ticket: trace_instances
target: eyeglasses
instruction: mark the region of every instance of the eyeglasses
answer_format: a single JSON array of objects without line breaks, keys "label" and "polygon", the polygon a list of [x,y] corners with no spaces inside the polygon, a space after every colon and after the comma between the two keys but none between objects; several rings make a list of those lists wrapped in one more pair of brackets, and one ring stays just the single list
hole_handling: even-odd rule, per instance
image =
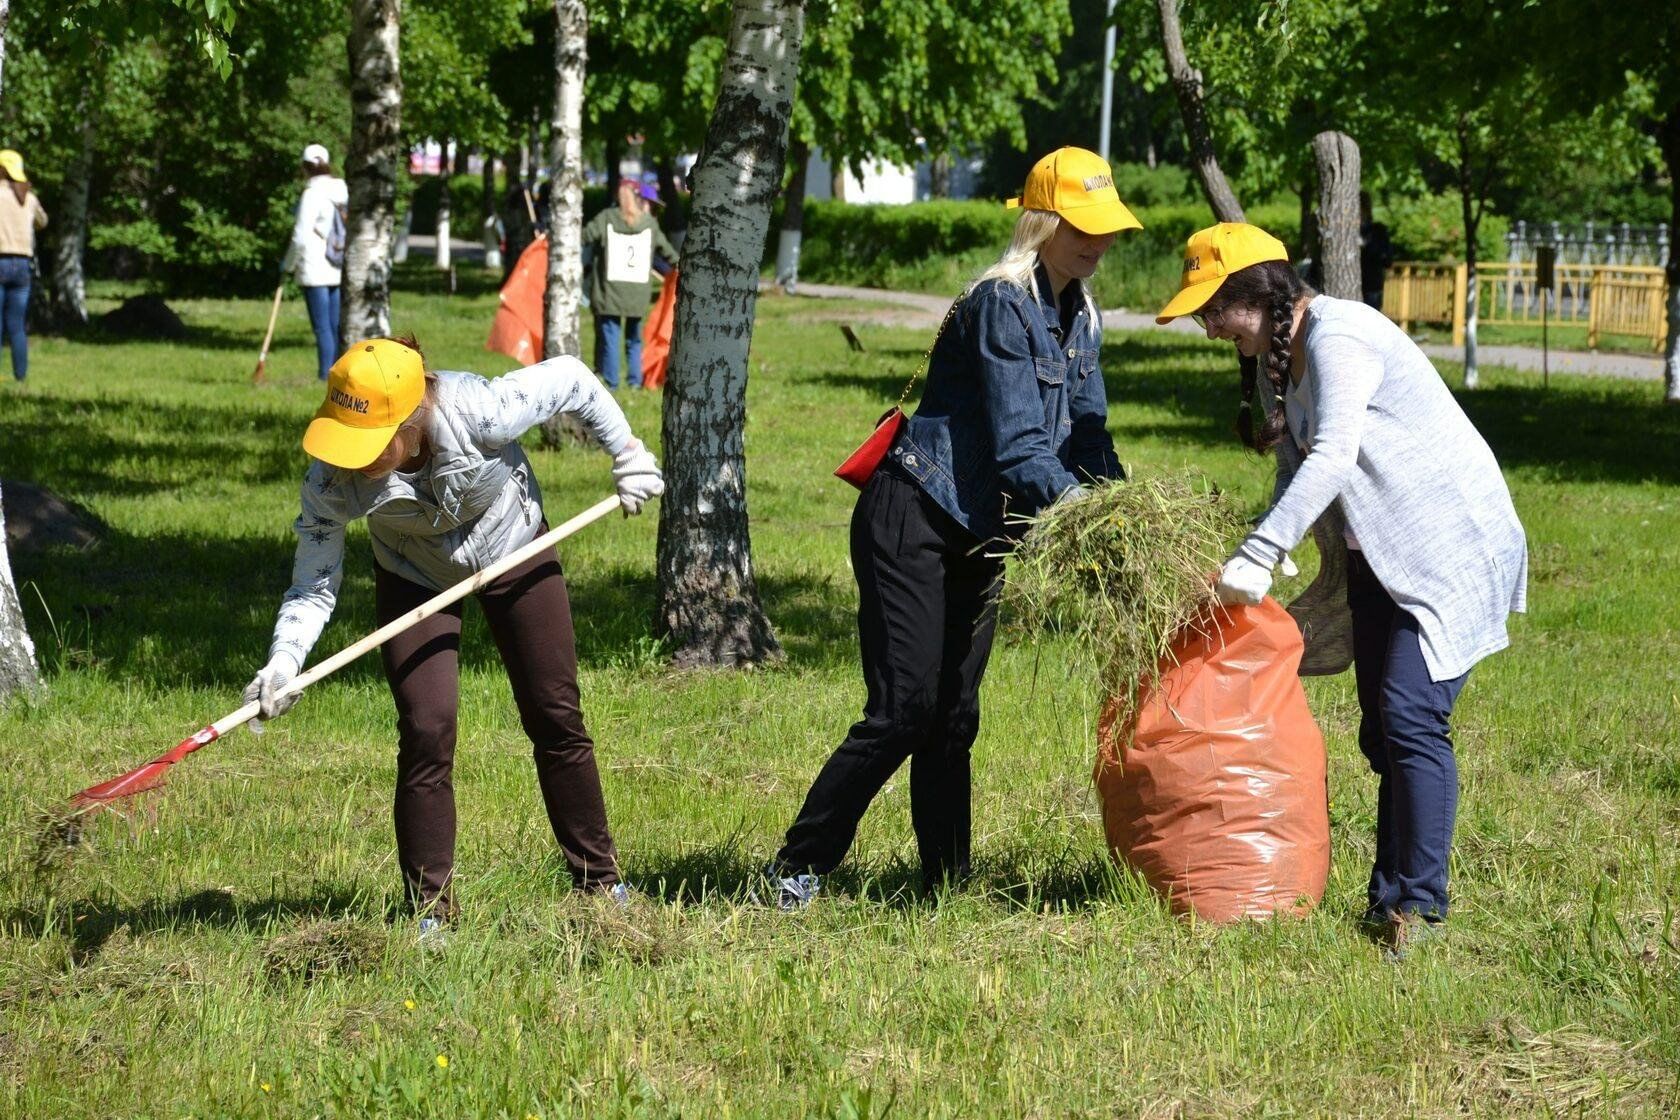
[{"label": "eyeglasses", "polygon": [[1205,307],[1200,311],[1191,313],[1191,317],[1198,326],[1205,330],[1209,327],[1210,323],[1220,325],[1226,308],[1222,305],[1215,307]]}]

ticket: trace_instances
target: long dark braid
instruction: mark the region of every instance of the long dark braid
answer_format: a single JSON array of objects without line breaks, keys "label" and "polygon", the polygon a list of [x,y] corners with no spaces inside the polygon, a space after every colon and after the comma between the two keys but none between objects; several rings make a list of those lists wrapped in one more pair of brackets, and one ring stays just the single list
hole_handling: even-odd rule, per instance
[{"label": "long dark braid", "polygon": [[[1235,427],[1244,445],[1261,452],[1269,451],[1282,437],[1286,426],[1282,400],[1291,366],[1290,348],[1296,303],[1315,294],[1286,261],[1267,261],[1239,270],[1228,277],[1217,295],[1221,306],[1239,304],[1267,309],[1272,325],[1270,344],[1264,358],[1271,408],[1255,404],[1260,364],[1257,358],[1239,357],[1242,398]],[[1266,414],[1257,433],[1253,414],[1258,406]]]}]

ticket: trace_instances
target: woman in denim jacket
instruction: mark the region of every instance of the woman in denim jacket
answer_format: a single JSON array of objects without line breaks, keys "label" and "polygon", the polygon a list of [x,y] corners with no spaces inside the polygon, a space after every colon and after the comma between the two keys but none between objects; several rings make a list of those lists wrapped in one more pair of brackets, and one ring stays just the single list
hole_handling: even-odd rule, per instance
[{"label": "woman in denim jacket", "polygon": [[1024,207],[1007,250],[959,299],[932,349],[924,399],[857,503],[851,526],[851,557],[860,592],[859,639],[868,694],[865,711],[817,777],[771,869],[782,909],[800,908],[820,891],[820,878],[842,862],[869,802],[907,757],[911,759],[911,807],[926,890],[967,877],[970,863],[970,750],[979,729],[978,691],[992,644],[1002,559],[1022,521],[1092,481],[1122,475],[1106,424],[1106,399],[1099,367],[1100,321],[1086,285],[1118,231],[1141,226],[1118,198],[1107,162],[1083,149],[1063,148],[1042,159],[1031,171],[1022,198],[1009,202]]}]

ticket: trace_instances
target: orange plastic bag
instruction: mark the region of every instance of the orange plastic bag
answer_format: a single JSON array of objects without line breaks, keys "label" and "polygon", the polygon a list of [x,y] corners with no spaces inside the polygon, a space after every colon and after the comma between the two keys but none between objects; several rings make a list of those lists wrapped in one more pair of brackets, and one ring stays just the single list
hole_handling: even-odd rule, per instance
[{"label": "orange plastic bag", "polygon": [[1118,727],[1119,704],[1111,700],[1101,718],[1095,780],[1102,800],[1105,831],[1110,847],[1168,899],[1174,912],[1213,922],[1308,911],[1322,898],[1330,862],[1325,748],[1296,673],[1304,645],[1296,622],[1270,597],[1257,607],[1233,607],[1210,636],[1192,635],[1175,649],[1177,660],[1141,698],[1136,722]]},{"label": "orange plastic bag", "polygon": [[674,323],[674,306],[677,292],[678,270],[674,269],[664,277],[662,288],[645,322],[642,355],[643,387],[647,389],[659,388],[665,383],[669,354],[669,350]]},{"label": "orange plastic bag", "polygon": [[542,360],[544,331],[543,302],[547,279],[547,237],[541,234],[523,251],[500,292],[499,305],[485,349],[502,353],[525,365],[530,365]]}]

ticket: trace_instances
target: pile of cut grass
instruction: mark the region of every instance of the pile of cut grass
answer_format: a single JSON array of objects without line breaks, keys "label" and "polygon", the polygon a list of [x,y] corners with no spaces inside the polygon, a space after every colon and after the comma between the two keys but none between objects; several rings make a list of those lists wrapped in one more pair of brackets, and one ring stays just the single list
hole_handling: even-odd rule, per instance
[{"label": "pile of cut grass", "polygon": [[1244,528],[1242,514],[1222,493],[1192,473],[1175,473],[1146,479],[1095,485],[1083,498],[1057,503],[1038,515],[1018,547],[1004,594],[1004,605],[1028,635],[1051,632],[1070,637],[1079,655],[1087,659],[1105,696],[1133,704],[1139,688],[1171,654],[1177,639],[1187,630],[1203,631],[1213,620],[1214,601],[1211,578]]}]

